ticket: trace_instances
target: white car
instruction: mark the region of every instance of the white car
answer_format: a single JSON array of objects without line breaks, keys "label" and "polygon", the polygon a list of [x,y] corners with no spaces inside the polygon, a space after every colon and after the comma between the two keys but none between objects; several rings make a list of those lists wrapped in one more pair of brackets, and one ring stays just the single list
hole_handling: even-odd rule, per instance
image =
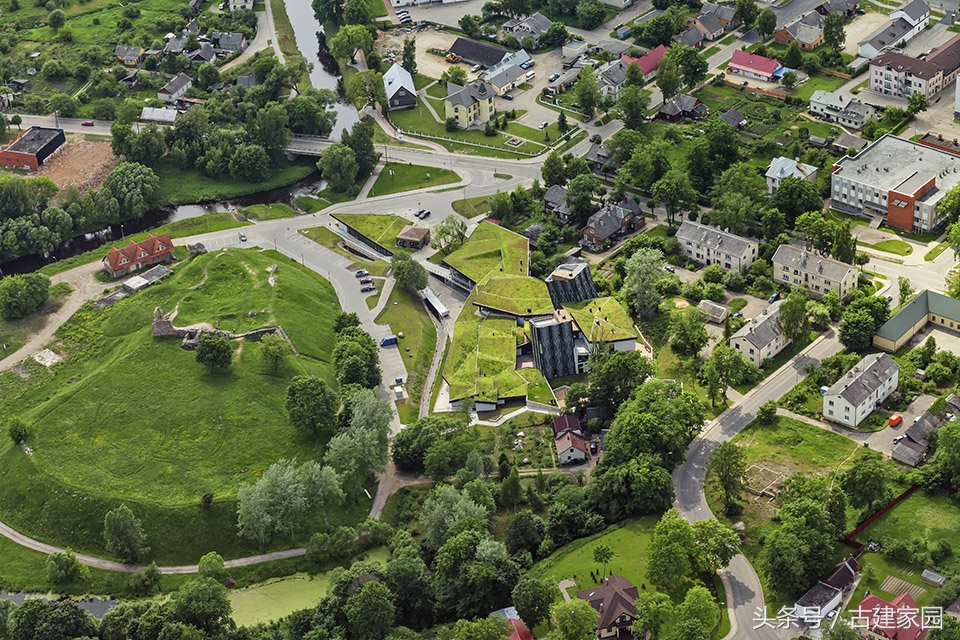
[{"label": "white car", "polygon": [[482,69],[482,65],[478,64],[476,64],[471,68],[471,72],[475,73],[480,71]]}]

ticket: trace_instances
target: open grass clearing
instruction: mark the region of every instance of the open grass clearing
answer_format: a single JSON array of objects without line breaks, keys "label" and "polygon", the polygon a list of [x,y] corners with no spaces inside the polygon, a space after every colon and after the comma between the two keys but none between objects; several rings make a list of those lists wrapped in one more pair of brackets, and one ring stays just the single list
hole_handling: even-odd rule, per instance
[{"label": "open grass clearing", "polygon": [[379,196],[459,182],[462,178],[454,171],[447,169],[402,163],[387,162],[381,171],[370,192],[371,197]]},{"label": "open grass clearing", "polygon": [[457,200],[452,203],[452,207],[455,212],[469,219],[489,213],[490,208],[489,204],[490,196],[478,196],[469,198]]},{"label": "open grass clearing", "polygon": [[[398,402],[398,410],[401,403],[418,411],[437,342],[437,330],[418,296],[409,292],[401,287],[395,286],[389,297],[383,310],[375,320],[380,324],[388,324],[394,334],[398,336],[398,348],[403,356],[408,375],[405,385],[408,396],[406,401]],[[410,424],[408,414],[406,422],[400,420],[405,424]]]},{"label": "open grass clearing", "polygon": [[245,217],[261,221],[293,217],[300,215],[298,211],[286,204],[280,202],[269,204],[258,204],[242,208],[240,211]]},{"label": "open grass clearing", "polygon": [[935,259],[949,247],[949,243],[945,242],[942,242],[925,254],[924,259],[926,261],[932,261]]},{"label": "open grass clearing", "polygon": [[163,206],[229,199],[291,185],[317,172],[315,160],[302,159],[290,162],[283,162],[271,168],[261,182],[253,182],[231,178],[213,178],[179,166],[171,158],[162,158],[154,169],[160,180],[160,186],[156,198],[156,205]]},{"label": "open grass clearing", "polygon": [[[215,549],[228,558],[256,551],[256,546],[236,539],[235,500],[236,489],[281,457],[315,458],[323,453],[322,441],[300,437],[287,420],[282,400],[291,376],[312,373],[334,383],[330,355],[333,342],[332,322],[339,305],[330,283],[275,252],[250,249],[206,254],[178,267],[172,277],[100,311],[85,306],[57,331],[56,351],[66,357],[52,372],[35,363],[28,364],[26,380],[11,371],[0,375],[0,412],[20,414],[32,426],[31,457],[9,442],[0,447],[0,473],[5,490],[0,497],[0,515],[7,523],[39,539],[101,555],[103,513],[123,500],[142,518],[157,560],[162,564],[194,563],[202,553]],[[155,306],[177,311],[176,326],[207,322],[234,333],[281,324],[302,355],[289,355],[278,372],[267,370],[254,341],[231,341],[235,358],[228,370],[212,374],[195,362],[194,354],[180,348],[179,338],[152,338],[150,324]],[[217,496],[211,510],[199,510],[199,497],[208,490]],[[187,540],[161,533],[174,530],[196,532]],[[364,504],[358,513],[336,517],[347,522],[370,508]],[[317,524],[305,521],[308,532]]]},{"label": "open grass clearing", "polygon": [[908,255],[912,253],[912,247],[907,243],[901,240],[893,239],[888,240],[884,240],[878,243],[872,244],[864,242],[858,240],[858,245],[872,248],[877,250],[902,256]]},{"label": "open grass clearing", "polygon": [[16,352],[34,335],[40,331],[46,324],[46,315],[56,310],[61,305],[72,290],[67,283],[59,283],[51,286],[48,299],[44,306],[36,312],[24,318],[17,320],[8,320],[0,319],[0,358]]}]

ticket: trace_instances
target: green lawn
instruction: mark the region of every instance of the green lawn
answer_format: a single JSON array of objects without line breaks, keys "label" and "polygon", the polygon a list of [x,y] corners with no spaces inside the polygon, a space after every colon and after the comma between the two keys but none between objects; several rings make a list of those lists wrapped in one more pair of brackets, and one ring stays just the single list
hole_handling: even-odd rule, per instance
[{"label": "green lawn", "polygon": [[949,243],[945,242],[941,242],[924,256],[924,261],[931,261],[935,259],[949,247]]},{"label": "green lawn", "polygon": [[591,327],[590,333],[598,339],[605,340],[623,340],[637,337],[637,332],[629,315],[617,299],[610,297],[606,297],[575,303],[567,303],[563,305],[574,319],[579,327],[586,333],[586,327]]},{"label": "green lawn", "polygon": [[296,208],[305,213],[314,213],[322,210],[331,204],[318,198],[311,196],[297,196],[293,199],[293,203]]},{"label": "green lawn", "polygon": [[[6,438],[0,446],[0,519],[38,539],[101,555],[103,513],[124,501],[142,518],[156,559],[161,564],[191,563],[211,549],[231,558],[257,551],[257,546],[236,538],[235,497],[238,486],[256,478],[268,465],[283,457],[316,458],[323,454],[323,441],[299,436],[288,421],[283,404],[285,390],[294,375],[315,374],[334,384],[330,355],[334,340],[332,322],[340,304],[330,283],[275,252],[251,249],[209,253],[179,266],[170,278],[100,311],[86,305],[58,330],[55,349],[66,358],[52,372],[31,361],[26,380],[11,372],[0,374],[0,414],[19,413],[31,426],[31,457]],[[156,306],[177,311],[176,326],[207,322],[233,332],[281,324],[301,354],[287,357],[278,373],[265,368],[257,342],[232,340],[233,362],[227,370],[210,374],[176,338],[152,338],[150,324]],[[370,507],[361,503],[335,515],[341,523],[361,518]],[[212,509],[200,510],[198,499],[209,490],[217,496]],[[277,264],[275,285],[268,284],[268,267]],[[317,519],[304,521],[304,531],[315,531]],[[168,535],[169,531],[192,532],[190,536]]]},{"label": "green lawn", "polygon": [[302,159],[291,162],[282,162],[268,172],[264,180],[256,182],[230,178],[214,178],[203,175],[196,171],[185,169],[177,165],[170,158],[163,158],[154,169],[160,180],[160,186],[156,199],[157,206],[163,206],[221,200],[252,194],[293,184],[309,176],[317,170],[315,160]]},{"label": "green lawn", "polygon": [[245,217],[261,221],[299,216],[299,212],[288,205],[279,202],[270,204],[258,204],[242,208],[240,211]]},{"label": "green lawn", "polygon": [[452,207],[455,212],[469,219],[481,215],[488,213],[490,209],[489,204],[490,196],[477,196],[466,199],[457,200],[452,203]]},{"label": "green lawn", "polygon": [[400,287],[395,286],[383,310],[375,321],[380,324],[388,324],[394,334],[404,336],[399,338],[398,347],[404,358],[408,376],[405,385],[409,398],[403,404],[417,409],[424,392],[423,386],[426,381],[437,343],[437,331],[419,297]]},{"label": "green lawn", "polygon": [[902,256],[908,255],[912,253],[912,246],[902,240],[892,239],[889,240],[884,240],[875,244],[866,243],[858,240],[858,245],[872,248],[877,250]]},{"label": "green lawn", "polygon": [[334,218],[350,227],[384,248],[392,251],[396,246],[397,235],[407,226],[412,226],[411,222],[395,215],[368,214],[333,214]]},{"label": "green lawn", "polygon": [[412,190],[437,186],[458,182],[462,179],[456,172],[446,169],[401,163],[387,162],[371,189],[370,197],[380,196]]},{"label": "green lawn", "polygon": [[448,265],[456,269],[477,283],[482,283],[489,277],[495,275],[519,275],[526,276],[528,272],[528,239],[491,222],[483,221],[461,247],[447,256],[444,260]]},{"label": "green lawn", "polygon": [[861,580],[850,600],[848,610],[855,610],[866,595],[866,588],[870,589],[871,593],[890,601],[899,594],[885,591],[879,587],[888,575],[921,587],[926,591],[916,601],[917,606],[922,607],[929,605],[935,592],[935,588],[922,582],[921,575],[923,567],[917,567],[904,564],[891,559],[879,553],[866,552],[858,559],[862,568],[871,564],[874,568],[875,576],[873,580]]},{"label": "green lawn", "polygon": [[506,276],[502,277],[491,277],[480,287],[476,299],[477,305],[502,311],[519,316],[546,315],[553,313],[553,305],[544,281],[526,276]]}]

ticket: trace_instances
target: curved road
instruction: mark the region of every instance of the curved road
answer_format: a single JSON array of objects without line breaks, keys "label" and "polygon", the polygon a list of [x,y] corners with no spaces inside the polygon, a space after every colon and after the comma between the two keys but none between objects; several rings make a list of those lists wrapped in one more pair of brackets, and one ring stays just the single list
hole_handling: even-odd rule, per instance
[{"label": "curved road", "polygon": [[[673,474],[676,494],[675,505],[684,517],[693,522],[713,516],[704,495],[704,483],[709,455],[720,443],[731,439],[746,427],[753,419],[759,406],[770,400],[777,400],[805,377],[802,370],[808,362],[818,363],[823,358],[836,353],[841,347],[832,330],[815,341],[807,348],[748,393],[740,403],[727,409],[704,430],[691,444],[687,451],[686,460]],[[731,623],[731,631],[726,640],[777,640],[794,637],[795,633],[767,628],[755,630],[757,611],[762,611],[764,606],[763,591],[756,573],[747,559],[741,553],[720,574],[727,596],[727,606]],[[768,616],[775,617],[777,612],[769,612]]]}]

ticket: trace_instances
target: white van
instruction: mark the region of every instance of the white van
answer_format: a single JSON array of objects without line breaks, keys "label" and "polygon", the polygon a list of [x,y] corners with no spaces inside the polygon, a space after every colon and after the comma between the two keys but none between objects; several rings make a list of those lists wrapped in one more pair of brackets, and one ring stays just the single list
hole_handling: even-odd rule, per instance
[{"label": "white van", "polygon": [[525,78],[529,81],[535,78],[537,72],[533,71],[528,71],[526,74]]}]

